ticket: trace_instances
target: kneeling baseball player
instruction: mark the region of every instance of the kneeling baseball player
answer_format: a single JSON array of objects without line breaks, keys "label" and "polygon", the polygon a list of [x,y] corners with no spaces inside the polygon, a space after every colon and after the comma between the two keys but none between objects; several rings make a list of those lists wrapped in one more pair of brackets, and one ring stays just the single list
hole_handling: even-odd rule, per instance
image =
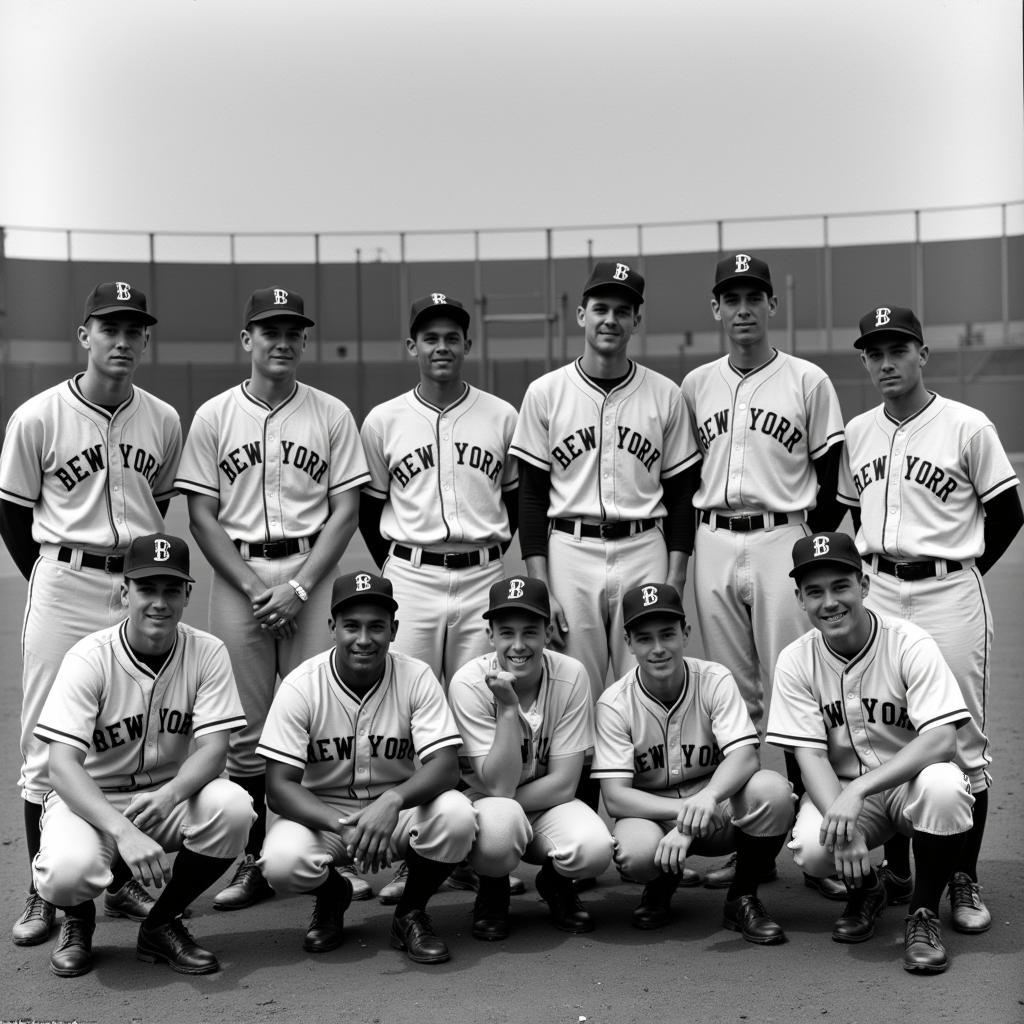
[{"label": "kneeling baseball player", "polygon": [[857,943],[870,939],[887,901],[886,887],[869,861],[869,851],[899,832],[910,836],[917,870],[905,925],[904,968],[909,971],[938,974],[949,966],[938,920],[939,900],[953,872],[972,821],[973,798],[967,776],[955,763],[958,728],[971,720],[963,696],[935,641],[916,625],[902,619],[878,616],[864,606],[870,581],[851,536],[825,532],[797,540],[792,554],[798,600],[813,628],[783,650],[777,662],[767,741],[794,751],[806,789],[789,844],[799,867],[817,878],[836,871],[849,888],[849,900],[831,935],[836,942]]},{"label": "kneeling baseball player", "polygon": [[574,798],[587,751],[593,746],[593,709],[589,679],[582,664],[569,656],[544,649],[552,634],[550,601],[546,584],[536,578],[512,577],[491,585],[486,617],[493,653],[471,660],[454,674],[447,695],[463,740],[463,777],[477,814],[478,836],[469,860],[480,879],[473,915],[472,936],[487,942],[506,938],[509,932],[510,872],[521,859],[542,866],[535,882],[557,928],[574,934],[593,930],[592,917],[581,905],[572,880],[599,876],[611,862],[612,839],[600,817],[582,801]]},{"label": "kneeling baseball player", "polygon": [[354,864],[361,870],[379,871],[400,856],[408,867],[407,882],[396,906],[391,929],[391,944],[417,963],[435,964],[449,960],[448,946],[432,930],[425,904],[472,847],[476,829],[472,803],[454,788],[459,780],[457,749],[462,742],[439,681],[424,662],[389,650],[399,625],[391,582],[364,571],[338,577],[332,587],[330,624],[336,646],[306,661],[283,680],[271,706],[257,750],[267,761],[267,805],[279,816],[267,833],[258,866],[278,894],[313,893],[316,901],[303,949],[314,954],[336,949],[343,940],[344,915],[353,897],[352,881],[334,867]]},{"label": "kneeling baseball player", "polygon": [[688,854],[707,856],[736,852],[735,875],[728,889],[723,916],[724,927],[759,945],[784,943],[786,936],[757,897],[758,881],[769,872],[793,820],[792,785],[777,772],[759,768],[757,733],[734,678],[723,665],[683,656],[690,632],[677,589],[666,584],[650,583],[628,590],[622,602],[627,643],[639,664],[600,695],[596,708],[596,740],[593,775],[600,783],[605,806],[614,820],[615,860],[624,876],[645,883],[640,905],[633,912],[632,924],[639,929],[659,929],[671,920],[670,901],[680,882]]},{"label": "kneeling baseball player", "polygon": [[[45,797],[40,850],[34,860],[34,882],[43,898],[66,911],[60,934],[50,958],[51,971],[62,978],[80,975],[91,970],[96,896],[111,884],[117,871],[163,889],[138,930],[136,957],[146,962],[163,962],[179,973],[197,975],[218,970],[217,956],[197,945],[180,919],[187,907],[223,873],[242,849],[254,814],[247,792],[224,778],[229,733],[245,725],[226,647],[212,635],[180,623],[192,587],[186,541],[167,534],[152,534],[133,540],[125,559],[122,602],[128,613],[127,620],[84,637],[64,658],[34,734],[49,745],[49,775],[54,790]],[[178,850],[171,868],[167,852]]]}]

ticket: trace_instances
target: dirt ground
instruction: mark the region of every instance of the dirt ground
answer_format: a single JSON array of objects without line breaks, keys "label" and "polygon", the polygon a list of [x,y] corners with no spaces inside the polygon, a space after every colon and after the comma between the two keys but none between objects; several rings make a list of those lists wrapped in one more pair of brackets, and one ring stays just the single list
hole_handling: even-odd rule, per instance
[{"label": "dirt ground", "polygon": [[[872,942],[844,947],[829,940],[832,922],[842,908],[810,891],[785,853],[780,859],[780,881],[762,888],[761,896],[790,939],[783,947],[754,947],[720,926],[722,893],[704,889],[678,891],[674,924],[654,933],[629,928],[629,914],[639,897],[639,887],[621,884],[612,869],[585,898],[599,925],[590,936],[567,936],[551,928],[533,887],[534,868],[522,866],[529,892],[513,899],[514,930],[507,942],[479,943],[469,935],[472,894],[443,891],[430,904],[435,925],[451,946],[452,961],[436,967],[416,966],[387,945],[390,911],[375,901],[354,904],[346,917],[346,941],[340,949],[318,957],[300,949],[311,900],[275,898],[249,911],[214,913],[209,892],[195,903],[191,929],[221,959],[221,972],[192,979],[134,960],[135,924],[100,916],[95,940],[96,968],[83,978],[59,980],[48,971],[49,944],[25,949],[8,942],[0,962],[0,1021],[196,1022],[337,1021],[343,1024],[504,1024],[622,1024],[661,1021],[866,1024],[885,1020],[1014,1024],[1024,1021],[1021,819],[1024,814],[1024,623],[1024,541],[1019,540],[987,580],[996,631],[990,725],[996,778],[980,872],[995,923],[987,934],[966,937],[944,928],[953,966],[940,977],[911,976],[900,966],[903,926],[901,907],[888,909]],[[26,584],[3,553],[0,557],[0,664],[5,713],[0,732],[0,921],[6,929],[20,913],[27,879],[21,803],[16,790],[20,695],[19,635]],[[208,594],[204,577],[186,617],[202,626]],[[356,542],[342,564],[346,571],[371,564]],[[172,507],[169,528],[187,536],[181,499]],[[781,755],[768,749],[766,765],[781,769]],[[691,653],[702,654],[697,637]]]}]

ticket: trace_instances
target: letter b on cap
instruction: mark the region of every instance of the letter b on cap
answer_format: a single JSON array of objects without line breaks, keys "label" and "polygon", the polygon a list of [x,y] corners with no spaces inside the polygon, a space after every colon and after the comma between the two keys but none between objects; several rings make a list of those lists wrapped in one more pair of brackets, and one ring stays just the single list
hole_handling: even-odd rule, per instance
[{"label": "letter b on cap", "polygon": [[444,304],[447,302],[446,295],[443,293],[431,293],[431,299],[434,304]]},{"label": "letter b on cap", "polygon": [[830,550],[829,539],[824,536],[813,537],[813,553],[814,557],[821,557],[828,554]]},{"label": "letter b on cap", "polygon": [[642,588],[641,593],[643,604],[646,607],[656,604],[658,600],[657,588],[654,586],[646,586]]},{"label": "letter b on cap", "polygon": [[355,590],[359,592],[370,590],[371,578],[369,574],[362,573],[357,575],[355,578]]},{"label": "letter b on cap", "polygon": [[120,301],[129,301],[131,298],[131,291],[129,283],[123,282],[116,282],[116,298]]},{"label": "letter b on cap", "polygon": [[510,580],[509,584],[508,597],[509,600],[518,599],[523,597],[525,584],[523,579],[515,578]]},{"label": "letter b on cap", "polygon": [[170,542],[164,539],[156,539],[154,543],[154,561],[161,562],[169,560],[170,554]]},{"label": "letter b on cap", "polygon": [[735,273],[744,273],[749,270],[751,257],[747,254],[740,253],[735,256]]},{"label": "letter b on cap", "polygon": [[288,293],[285,289],[275,288],[273,293],[274,295],[274,304],[279,305],[286,305],[288,301]]},{"label": "letter b on cap", "polygon": [[887,325],[890,321],[891,309],[886,307],[880,307],[876,309],[876,314],[875,327],[878,328]]},{"label": "letter b on cap", "polygon": [[628,265],[621,263],[616,263],[615,269],[613,275],[614,280],[623,281],[628,280],[629,269],[630,269]]}]

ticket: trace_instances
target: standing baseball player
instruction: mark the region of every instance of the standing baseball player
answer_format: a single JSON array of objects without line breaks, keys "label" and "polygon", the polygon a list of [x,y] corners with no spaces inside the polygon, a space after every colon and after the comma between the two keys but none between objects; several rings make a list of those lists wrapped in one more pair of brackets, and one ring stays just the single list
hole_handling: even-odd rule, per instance
[{"label": "standing baseball player", "polygon": [[[175,409],[131,383],[157,319],[148,312],[146,295],[128,281],[100,283],[87,298],[77,337],[89,360],[84,372],[33,397],[13,412],[0,455],[0,533],[16,565],[29,582],[21,644],[23,663],[20,788],[24,802],[24,824],[29,860],[38,852],[41,804],[50,787],[46,774],[47,747],[33,732],[64,655],[82,637],[122,619],[121,582],[124,552],[134,538],[161,529],[181,451],[181,427]],[[30,887],[24,911],[13,927],[12,940],[20,946],[46,942],[53,924],[54,910]],[[153,902],[139,885],[108,891],[107,911],[139,919]]]},{"label": "standing baseball player", "polygon": [[589,681],[581,664],[568,656],[544,649],[551,632],[549,595],[544,582],[527,577],[509,577],[491,586],[486,617],[493,653],[472,660],[454,675],[447,694],[462,738],[463,778],[477,814],[478,834],[470,860],[480,879],[473,915],[472,936],[487,942],[509,936],[509,873],[521,859],[541,865],[536,884],[557,928],[573,933],[589,932],[594,928],[591,916],[581,905],[571,880],[598,877],[610,863],[613,841],[599,815],[574,796],[587,752],[593,745],[593,708]]},{"label": "standing baseball player", "polygon": [[[180,919],[189,904],[218,878],[242,849],[254,813],[246,791],[223,778],[229,732],[245,724],[226,649],[219,639],[180,622],[191,588],[188,547],[183,539],[161,533],[134,539],[125,558],[122,602],[129,618],[80,640],[66,655],[36,727],[36,736],[49,747],[49,770],[54,789],[45,797],[41,848],[33,864],[37,890],[49,902],[66,909],[59,939],[50,957],[51,971],[61,977],[75,977],[91,970],[95,910],[93,900],[113,879],[112,863],[117,855],[138,882],[164,888],[140,926],[135,954],[141,961],[166,963],[179,974],[205,974],[218,970],[217,956],[197,945]],[[166,853],[177,850],[172,868]]]},{"label": "standing baseball player", "polygon": [[613,819],[617,862],[624,875],[646,883],[639,906],[633,911],[633,926],[642,929],[661,928],[671,920],[670,901],[680,882],[688,853],[713,856],[736,850],[736,872],[726,897],[722,924],[752,943],[770,945],[785,942],[784,930],[771,918],[757,895],[758,882],[771,867],[793,820],[792,785],[778,773],[759,768],[758,735],[734,680],[725,666],[684,656],[690,632],[678,592],[671,586],[651,582],[630,590],[623,597],[623,618],[628,641],[639,664],[600,695],[596,710],[596,744],[592,776],[600,782],[606,808]]},{"label": "standing baseball player", "polygon": [[[188,497],[192,533],[214,571],[210,597],[209,627],[228,647],[246,717],[246,727],[230,736],[228,776],[251,795],[257,816],[234,880],[213,899],[216,910],[237,910],[274,895],[255,865],[266,830],[265,763],[255,750],[278,680],[328,645],[329,582],[357,524],[359,488],[369,479],[355,422],[345,403],[295,379],[313,320],[305,314],[302,296],[278,286],[256,290],[247,301],[240,344],[251,357],[250,379],[204,403],[197,411],[187,439],[176,484]],[[372,895],[368,883],[357,878],[360,899]]]},{"label": "standing baseball player", "polygon": [[903,966],[909,971],[938,974],[949,966],[938,922],[938,903],[955,867],[971,823],[973,799],[968,778],[952,761],[957,749],[957,733],[970,719],[962,694],[935,641],[914,623],[871,613],[863,604],[874,578],[867,575],[852,537],[839,532],[802,537],[793,547],[792,561],[798,601],[813,628],[783,650],[778,659],[767,731],[768,741],[795,752],[805,789],[790,845],[797,865],[814,878],[836,871],[849,888],[849,900],[831,935],[837,943],[858,943],[869,939],[886,904],[886,887],[869,861],[869,851],[898,831],[911,837],[917,868],[905,929]]},{"label": "standing baseball player", "polygon": [[[922,376],[929,354],[919,320],[909,308],[880,305],[861,317],[856,349],[883,401],[880,406],[851,420],[846,429],[847,456],[841,474],[838,500],[852,507],[857,545],[870,571],[869,607],[881,615],[908,618],[934,637],[959,685],[972,717],[958,732],[957,762],[969,777],[975,798],[973,824],[950,883],[953,928],[973,934],[990,928],[991,916],[980,895],[976,868],[988,810],[990,749],[986,734],[993,625],[982,578],[1004,553],[1024,522],[1016,476],[991,422],[982,412],[929,391]],[[905,903],[912,890],[908,843],[901,835],[886,844],[883,873],[891,903]]]},{"label": "standing baseball player", "polygon": [[[714,318],[723,324],[729,353],[686,374],[681,389],[703,457],[699,487],[693,500],[699,519],[694,550],[693,580],[699,629],[708,658],[727,666],[735,678],[755,726],[761,729],[776,659],[782,648],[806,630],[785,583],[792,544],[811,529],[835,529],[844,512],[835,499],[843,436],[842,418],[836,391],[825,373],[814,364],[775,349],[769,342],[768,325],[778,306],[768,265],[756,256],[738,252],[717,262],[711,302]],[[728,887],[733,879],[733,862],[704,876],[709,887]],[[836,884],[824,894],[842,897],[842,887]],[[797,782],[792,761],[786,763],[792,781]]]},{"label": "standing baseball player", "polygon": [[[580,661],[585,666],[595,700],[605,687],[610,669],[616,678],[636,664],[625,639],[620,604],[626,590],[649,578],[682,585],[693,534],[692,490],[685,471],[700,459],[677,387],[665,377],[634,362],[627,355],[628,342],[640,323],[645,284],[643,276],[624,261],[599,261],[585,284],[576,319],[585,334],[582,357],[532,382],[526,391],[510,452],[520,460],[520,543],[528,574],[545,582],[550,589],[553,625],[551,645]],[[579,795],[595,810],[600,796],[597,784],[589,781],[589,764],[584,770]]]},{"label": "standing baseball player", "polygon": [[268,800],[278,818],[268,832],[259,866],[272,885],[280,893],[314,893],[315,906],[303,949],[316,954],[336,948],[343,940],[343,916],[352,898],[352,883],[334,867],[354,863],[362,870],[379,870],[400,855],[408,866],[407,882],[396,907],[391,929],[391,944],[417,963],[435,964],[450,959],[446,944],[433,930],[424,908],[454,866],[468,854],[476,831],[473,807],[455,788],[459,775],[457,749],[461,741],[441,686],[425,662],[388,651],[399,627],[391,582],[363,571],[338,577],[333,586],[330,611],[335,645],[286,676],[276,694],[257,750],[268,763]]},{"label": "standing baseball player", "polygon": [[[371,477],[360,503],[360,530],[382,574],[392,582],[399,606],[409,611],[394,649],[426,662],[446,688],[457,668],[490,649],[484,618],[490,587],[503,576],[501,557],[516,529],[518,511],[517,466],[507,453],[517,418],[513,405],[470,385],[463,378],[464,360],[471,350],[470,316],[459,300],[435,291],[412,303],[406,349],[417,362],[420,379],[416,388],[371,409],[362,426],[361,435]],[[404,864],[378,894],[382,903],[393,904],[399,899],[405,882]],[[458,867],[448,882],[456,888],[476,888],[476,878],[466,866]],[[515,879],[516,891],[523,891],[522,881]]]}]

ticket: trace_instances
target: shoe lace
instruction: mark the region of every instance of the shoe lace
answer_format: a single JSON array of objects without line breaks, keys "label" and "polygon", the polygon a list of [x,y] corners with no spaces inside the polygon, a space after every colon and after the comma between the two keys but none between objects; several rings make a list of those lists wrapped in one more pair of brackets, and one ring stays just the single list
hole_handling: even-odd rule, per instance
[{"label": "shoe lace", "polygon": [[937,944],[939,939],[939,931],[937,919],[925,914],[913,914],[908,919],[907,942],[911,944],[923,941],[931,945]]},{"label": "shoe lace", "polygon": [[759,897],[751,895],[741,900],[740,912],[745,919],[749,921],[759,917],[767,917],[767,912]]},{"label": "shoe lace", "polygon": [[123,901],[133,901],[149,905],[153,903],[153,899],[146,889],[134,878],[130,878],[122,887],[117,894]]},{"label": "shoe lace", "polygon": [[32,892],[27,895],[25,905],[25,909],[22,916],[22,921],[26,923],[45,920],[47,913],[47,901],[36,892]]},{"label": "shoe lace", "polygon": [[403,861],[399,866],[394,876],[390,882],[393,883],[401,881],[407,877],[408,873],[408,865]]},{"label": "shoe lace", "polygon": [[60,937],[57,948],[64,948],[70,945],[77,945],[82,943],[86,940],[87,923],[84,919],[76,917],[65,917],[62,925]]},{"label": "shoe lace", "polygon": [[250,877],[259,870],[254,860],[245,859],[241,862],[237,868],[231,884],[235,885],[247,883]]},{"label": "shoe lace", "polygon": [[435,936],[431,918],[425,911],[416,911],[408,918],[407,927],[410,932],[414,932],[420,935],[426,935]]},{"label": "shoe lace", "polygon": [[971,881],[968,876],[953,877],[949,886],[951,902],[955,905],[966,905],[976,909],[981,909],[981,903],[979,891],[980,887],[977,883]]}]

